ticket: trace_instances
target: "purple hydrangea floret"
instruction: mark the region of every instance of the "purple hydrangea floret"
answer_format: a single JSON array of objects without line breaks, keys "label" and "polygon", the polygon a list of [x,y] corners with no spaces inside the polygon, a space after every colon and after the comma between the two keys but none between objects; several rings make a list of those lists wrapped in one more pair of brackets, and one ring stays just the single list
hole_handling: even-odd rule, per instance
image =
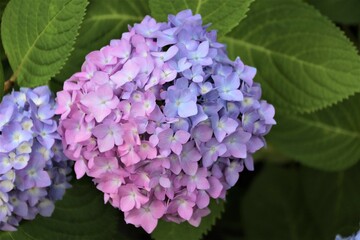
[{"label": "purple hydrangea floret", "polygon": [[68,174],[71,169],[70,167],[71,161],[65,160],[67,159],[63,153],[59,134],[57,132],[57,123],[54,118],[55,110],[55,102],[48,87],[44,86],[33,89],[23,88],[5,96],[0,104],[0,230],[5,231],[15,231],[21,220],[24,219],[29,220],[34,219],[37,214],[44,216],[50,216],[54,209],[54,202],[62,198],[65,192],[65,189],[70,187]]},{"label": "purple hydrangea floret", "polygon": [[336,235],[335,240],[360,240],[360,229],[359,231],[350,236],[346,237],[342,237],[341,235]]},{"label": "purple hydrangea floret", "polygon": [[169,15],[167,23],[158,23],[147,15],[140,24],[136,24],[119,39],[111,40],[109,45],[88,54],[80,72],[76,73],[65,82],[63,91],[57,93],[58,106],[56,113],[61,115],[59,126],[59,132],[62,137],[65,155],[74,160],[77,178],[87,175],[92,177],[98,189],[104,193],[104,200],[124,212],[126,222],[145,229],[149,233],[153,231],[159,219],[180,223],[186,221],[195,226],[200,224],[201,218],[209,214],[208,206],[211,199],[224,199],[228,189],[235,185],[243,168],[254,170],[252,154],[265,146],[264,137],[275,123],[274,118],[275,111],[273,106],[261,99],[261,86],[253,81],[257,69],[246,65],[238,57],[234,62],[228,58],[225,46],[217,41],[216,31],[207,31],[207,26],[203,26],[200,14],[193,15],[189,9],[175,15]]}]

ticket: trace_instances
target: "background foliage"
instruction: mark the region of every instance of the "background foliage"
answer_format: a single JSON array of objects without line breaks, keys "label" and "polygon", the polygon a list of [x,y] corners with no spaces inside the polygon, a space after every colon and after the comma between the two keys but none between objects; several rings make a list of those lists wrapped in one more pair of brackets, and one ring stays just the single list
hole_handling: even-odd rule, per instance
[{"label": "background foliage", "polygon": [[73,182],[73,187],[57,205],[54,215],[50,218],[38,217],[35,221],[24,222],[16,233],[0,232],[0,239],[151,239],[223,239],[333,239],[337,233],[348,235],[359,229],[360,213],[359,163],[360,155],[360,58],[359,54],[360,4],[359,0],[243,0],[239,1],[195,0],[174,0],[170,1],[150,0],[31,0],[0,0],[1,25],[0,68],[0,98],[10,85],[32,87],[48,83],[54,91],[61,89],[62,83],[80,68],[86,54],[105,45],[113,38],[120,38],[127,26],[140,21],[148,13],[160,21],[167,20],[165,15],[189,8],[202,15],[205,24],[212,23],[211,28],[219,30],[217,35],[227,44],[230,57],[240,56],[246,64],[255,66],[258,70],[256,80],[263,86],[263,98],[275,105],[277,123],[268,138],[268,148],[257,155],[256,172],[243,172],[237,185],[228,194],[226,203],[211,203],[212,214],[204,220],[198,229],[185,224],[180,225],[161,222],[151,237],[141,230],[125,224],[121,213],[107,205],[102,204],[102,197],[89,179]]}]

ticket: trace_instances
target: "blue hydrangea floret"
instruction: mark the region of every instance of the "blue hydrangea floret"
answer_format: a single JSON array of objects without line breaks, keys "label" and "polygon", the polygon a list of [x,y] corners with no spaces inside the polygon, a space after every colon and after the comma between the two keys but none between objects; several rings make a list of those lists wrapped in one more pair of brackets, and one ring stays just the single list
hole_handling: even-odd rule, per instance
[{"label": "blue hydrangea floret", "polygon": [[55,101],[48,87],[43,86],[33,89],[23,88],[5,96],[0,104],[0,230],[5,231],[14,231],[17,227],[22,219],[30,220],[35,218],[37,214],[44,216],[50,216],[54,209],[54,202],[62,198],[66,189],[70,187],[69,181],[70,163],[62,153],[62,147],[59,135],[57,132],[57,123],[54,117]]}]

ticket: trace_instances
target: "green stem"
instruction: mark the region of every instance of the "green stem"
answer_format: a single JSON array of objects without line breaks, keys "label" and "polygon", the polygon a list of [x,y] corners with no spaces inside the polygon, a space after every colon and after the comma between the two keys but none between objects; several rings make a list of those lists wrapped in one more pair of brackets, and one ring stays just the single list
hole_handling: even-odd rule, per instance
[{"label": "green stem", "polygon": [[6,92],[10,91],[14,84],[16,80],[16,76],[14,73],[10,78],[9,80],[5,81],[4,86],[4,93],[8,93]]},{"label": "green stem", "polygon": [[254,154],[254,161],[256,162],[262,160],[271,161],[269,162],[278,163],[284,163],[289,162],[292,160],[285,156],[277,150],[270,144],[272,143],[268,143],[267,147],[262,149]]},{"label": "green stem", "polygon": [[12,83],[9,79],[8,81],[5,81],[4,86],[4,93],[6,93],[12,88],[13,82]]}]

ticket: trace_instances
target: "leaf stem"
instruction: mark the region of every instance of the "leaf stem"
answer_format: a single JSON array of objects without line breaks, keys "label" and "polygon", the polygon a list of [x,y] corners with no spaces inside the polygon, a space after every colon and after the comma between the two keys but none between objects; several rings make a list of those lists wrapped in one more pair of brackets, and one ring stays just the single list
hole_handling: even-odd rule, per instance
[{"label": "leaf stem", "polygon": [[8,92],[13,86],[16,80],[17,77],[14,73],[10,78],[9,80],[5,81],[4,86],[4,93]]}]

